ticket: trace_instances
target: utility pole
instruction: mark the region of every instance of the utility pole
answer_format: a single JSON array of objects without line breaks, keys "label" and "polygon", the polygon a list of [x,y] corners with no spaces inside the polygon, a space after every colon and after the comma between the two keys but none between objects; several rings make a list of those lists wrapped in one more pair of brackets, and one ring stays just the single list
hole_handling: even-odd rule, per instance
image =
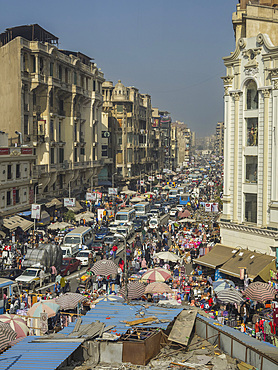
[{"label": "utility pole", "polygon": [[[114,211],[114,218],[115,220],[116,211],[115,196],[114,191],[113,189],[112,200],[112,207]],[[114,190],[114,176],[118,174],[117,173],[116,171],[113,175],[112,173],[112,187]]]},{"label": "utility pole", "polygon": [[[41,186],[42,186],[41,182],[40,184],[37,184],[34,188],[35,192],[34,196],[35,194],[34,201],[35,199],[35,203],[36,205],[36,201],[37,189]],[[36,218],[34,218],[34,233],[35,235],[36,227]]]}]

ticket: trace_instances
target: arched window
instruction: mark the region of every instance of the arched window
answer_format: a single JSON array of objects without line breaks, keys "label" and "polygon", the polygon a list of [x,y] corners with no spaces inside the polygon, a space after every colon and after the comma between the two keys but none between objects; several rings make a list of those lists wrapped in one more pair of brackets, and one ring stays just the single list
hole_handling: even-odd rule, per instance
[{"label": "arched window", "polygon": [[251,80],[247,83],[246,88],[246,108],[247,110],[251,110],[258,109],[258,95],[257,86],[255,82],[256,81]]}]

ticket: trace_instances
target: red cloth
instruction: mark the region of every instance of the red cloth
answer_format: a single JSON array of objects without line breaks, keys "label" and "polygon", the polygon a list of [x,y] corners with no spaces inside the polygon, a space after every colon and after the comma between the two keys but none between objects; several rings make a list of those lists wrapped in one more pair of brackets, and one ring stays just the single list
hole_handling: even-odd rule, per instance
[{"label": "red cloth", "polygon": [[115,245],[113,245],[112,250],[114,252],[118,250],[118,247]]}]

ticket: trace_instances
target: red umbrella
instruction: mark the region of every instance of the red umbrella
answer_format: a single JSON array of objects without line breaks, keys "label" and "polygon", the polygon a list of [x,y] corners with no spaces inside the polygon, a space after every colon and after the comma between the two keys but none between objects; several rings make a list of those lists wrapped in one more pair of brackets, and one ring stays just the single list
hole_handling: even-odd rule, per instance
[{"label": "red umbrella", "polygon": [[171,276],[170,272],[168,270],[161,268],[152,268],[154,269],[150,269],[144,274],[143,274],[141,279],[150,283],[152,282],[156,282],[158,281],[163,282],[169,279]]}]

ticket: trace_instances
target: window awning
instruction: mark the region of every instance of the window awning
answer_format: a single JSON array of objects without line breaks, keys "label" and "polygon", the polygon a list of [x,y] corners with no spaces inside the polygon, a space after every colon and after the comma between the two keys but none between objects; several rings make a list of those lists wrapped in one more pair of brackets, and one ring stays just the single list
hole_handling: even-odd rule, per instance
[{"label": "window awning", "polygon": [[23,217],[17,216],[12,216],[12,217],[5,219],[3,219],[3,226],[11,231],[13,231],[17,229],[17,227],[20,227],[23,231],[27,231],[29,229],[33,226],[33,222],[22,218]]},{"label": "window awning", "polygon": [[211,250],[210,252],[203,256],[197,259],[193,259],[193,263],[215,269],[224,264],[233,257],[233,256],[237,251],[237,249],[222,245],[218,244],[216,244]]},{"label": "window awning", "polygon": [[246,269],[247,276],[252,280],[259,276],[265,281],[270,280],[270,270],[276,271],[275,257],[271,256],[253,252],[249,250],[240,249],[237,253],[220,268],[219,271],[225,274],[236,277],[236,278],[240,278],[240,269]]}]

